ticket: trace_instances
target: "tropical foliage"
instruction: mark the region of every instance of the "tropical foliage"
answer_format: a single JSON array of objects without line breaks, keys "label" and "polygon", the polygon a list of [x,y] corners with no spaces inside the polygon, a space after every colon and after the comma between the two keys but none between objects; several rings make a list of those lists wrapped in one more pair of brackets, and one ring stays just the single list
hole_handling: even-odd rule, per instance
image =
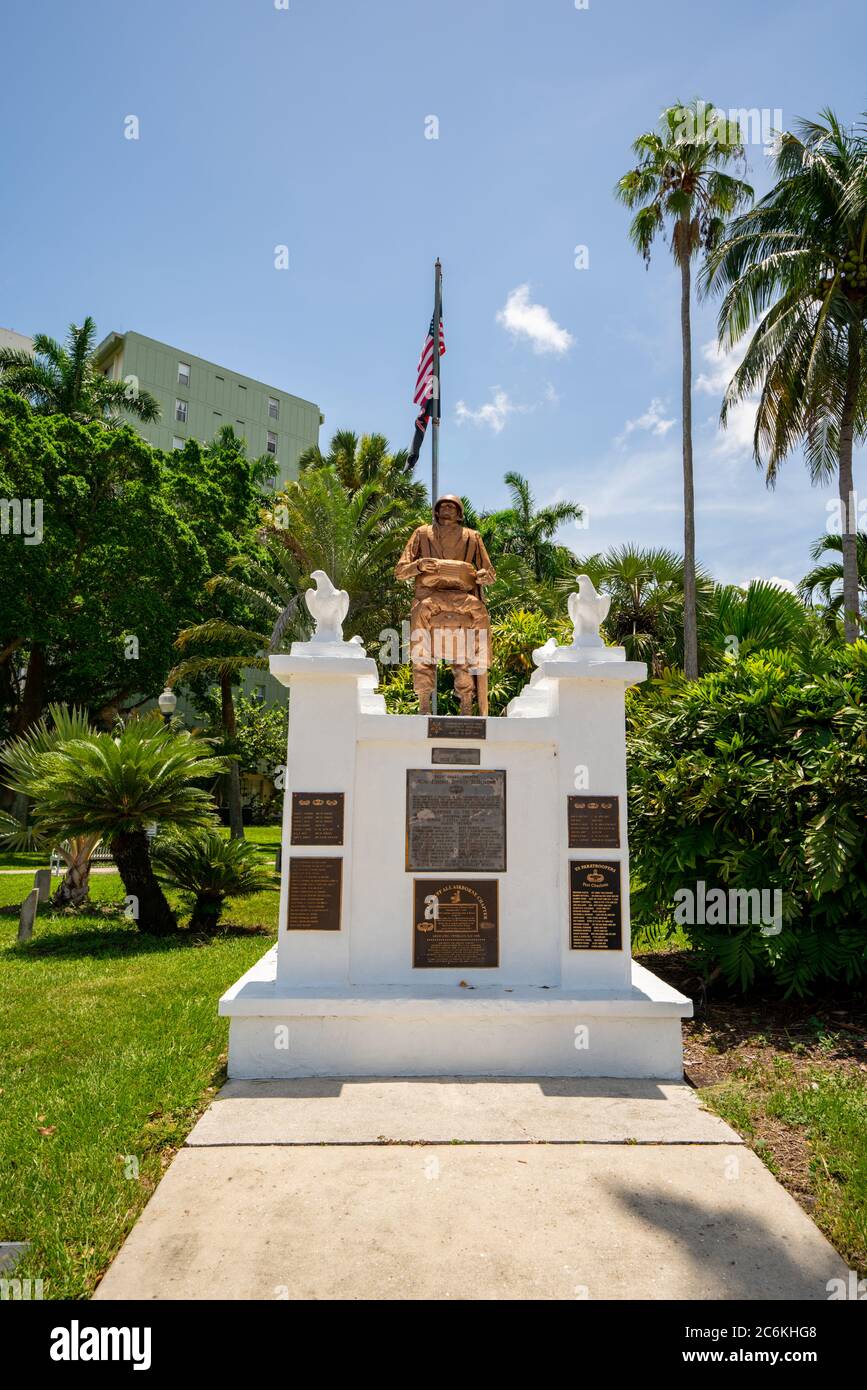
[{"label": "tropical foliage", "polygon": [[629,237],[648,265],[656,236],[668,230],[672,254],[680,272],[682,357],[682,437],[684,512],[683,608],[685,673],[689,679],[698,675],[698,656],[692,420],[691,335],[691,265],[695,255],[712,251],[724,234],[725,220],[752,197],[752,188],[724,170],[744,156],[743,137],[738,125],[709,103],[699,100],[686,104],[678,103],[662,111],[657,129],[640,134],[632,146],[638,162],[617,182],[616,193],[634,214]]},{"label": "tropical foliage", "polygon": [[177,733],[163,725],[159,715],[129,722],[115,733],[77,732],[29,762],[22,759],[17,768],[11,766],[5,780],[12,790],[31,799],[34,824],[39,835],[54,842],[71,835],[97,837],[110,846],[126,892],[129,911],[142,932],[160,935],[175,931],[178,922],[160,887],[151,864],[147,831],[158,823],[167,829],[205,826],[213,821],[213,798],[200,784],[211,781],[224,770],[224,761],[213,756],[211,745],[186,733]]},{"label": "tropical foliage", "polygon": [[226,838],[213,826],[160,836],[154,842],[152,857],[156,874],[163,882],[193,897],[189,927],[191,931],[211,934],[217,929],[227,896],[242,897],[274,887],[274,875],[260,857],[255,847],[237,839]]},{"label": "tropical foliage", "polygon": [[[633,870],[640,886],[632,897],[636,920],[678,922],[709,974],[720,971],[731,985],[746,988],[758,977],[770,977],[787,993],[803,994],[827,979],[855,982],[867,975],[867,644],[861,642],[847,650],[838,646],[820,675],[804,669],[792,653],[765,651],[728,663],[716,673],[630,701],[629,757],[630,831]],[[702,913],[697,905],[719,888],[725,896],[725,911]],[[740,910],[733,913],[730,890],[767,894],[763,921],[761,899],[735,900]],[[692,922],[679,911],[684,892],[696,896]]]},{"label": "tropical foliage", "polygon": [[842,510],[843,612],[846,641],[854,641],[860,631],[856,527],[852,511],[854,489],[852,467],[853,441],[867,438],[867,134],[864,127],[848,130],[830,110],[819,121],[800,121],[796,132],[783,133],[775,159],[776,185],[751,209],[734,220],[725,237],[711,251],[705,276],[707,286],[724,293],[719,318],[720,344],[728,350],[754,329],[725,397],[721,417],[724,424],[735,404],[759,391],[754,437],[754,457],[773,485],[783,460],[801,444],[813,482],[821,484],[836,476]]},{"label": "tropical foliage", "polygon": [[45,334],[34,335],[32,353],[9,347],[0,348],[0,385],[27,400],[36,412],[46,415],[61,415],[86,423],[96,420],[115,424],[125,412],[143,421],[156,421],[160,414],[158,402],[151,394],[136,387],[135,383],[106,378],[95,364],[96,326],[92,317],[87,317],[81,326],[70,325],[65,346]]}]

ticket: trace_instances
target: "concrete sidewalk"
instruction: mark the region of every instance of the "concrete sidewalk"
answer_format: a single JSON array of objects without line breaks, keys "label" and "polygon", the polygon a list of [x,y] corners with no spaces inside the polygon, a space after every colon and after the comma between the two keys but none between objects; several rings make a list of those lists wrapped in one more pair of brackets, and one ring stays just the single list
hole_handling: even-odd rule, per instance
[{"label": "concrete sidewalk", "polygon": [[728,1126],[702,1109],[685,1083],[611,1080],[519,1079],[494,1081],[438,1078],[421,1080],[322,1080],[228,1083],[191,1133],[95,1294],[96,1299],[730,1299],[827,1299],[826,1281],[847,1274],[843,1262],[807,1216]]}]

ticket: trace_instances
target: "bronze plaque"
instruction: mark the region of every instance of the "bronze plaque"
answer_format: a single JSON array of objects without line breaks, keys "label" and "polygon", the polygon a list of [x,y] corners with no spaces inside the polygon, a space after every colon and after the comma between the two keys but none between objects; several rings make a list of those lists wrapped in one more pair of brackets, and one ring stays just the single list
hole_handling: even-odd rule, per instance
[{"label": "bronze plaque", "polygon": [[345,793],[309,792],[297,792],[292,794],[291,845],[343,845]]},{"label": "bronze plaque", "polygon": [[287,930],[340,930],[342,869],[342,857],[296,857],[289,859],[289,876]]},{"label": "bronze plaque", "polygon": [[433,764],[455,764],[479,765],[481,749],[473,748],[463,748],[433,747],[431,760]]},{"label": "bronze plaque", "polygon": [[505,770],[441,771],[408,769],[407,774],[406,852],[406,871],[439,870],[497,872],[506,870],[506,815]]},{"label": "bronze plaque", "polygon": [[619,798],[614,796],[568,795],[568,848],[620,848],[619,811]]},{"label": "bronze plaque", "polygon": [[450,716],[433,716],[428,718],[428,727],[427,734],[428,738],[478,739],[482,740],[486,739],[486,720],[482,717]]},{"label": "bronze plaque", "polygon": [[420,968],[481,968],[498,966],[498,884],[496,880],[480,880],[463,883],[444,879],[418,880],[414,881],[413,966]]},{"label": "bronze plaque", "polygon": [[570,947],[574,950],[618,950],[622,948],[620,862],[570,861]]}]

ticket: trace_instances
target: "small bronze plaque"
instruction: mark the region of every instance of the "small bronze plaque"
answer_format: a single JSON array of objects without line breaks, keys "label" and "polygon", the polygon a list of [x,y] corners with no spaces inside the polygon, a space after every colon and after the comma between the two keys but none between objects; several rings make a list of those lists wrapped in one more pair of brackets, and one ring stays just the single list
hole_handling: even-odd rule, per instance
[{"label": "small bronze plaque", "polygon": [[428,717],[427,738],[477,739],[482,740],[486,739],[486,721],[483,717],[447,716],[437,717]]},{"label": "small bronze plaque", "polygon": [[620,862],[570,861],[570,947],[574,950],[620,950],[622,941]]},{"label": "small bronze plaque", "polygon": [[287,930],[340,930],[341,904],[342,857],[298,857],[292,856],[289,861],[289,876]]},{"label": "small bronze plaque", "polygon": [[619,798],[614,796],[568,795],[568,848],[620,848],[619,812]]},{"label": "small bronze plaque", "polygon": [[464,883],[442,879],[414,881],[413,966],[420,968],[448,968],[461,969],[498,967],[498,884],[496,880],[479,880]]},{"label": "small bronze plaque", "polygon": [[473,748],[455,748],[433,747],[431,760],[433,764],[454,764],[479,765],[481,749]]},{"label": "small bronze plaque", "polygon": [[310,792],[292,793],[291,845],[343,845],[345,793]]},{"label": "small bronze plaque", "polygon": [[450,771],[407,770],[406,871],[498,872],[506,870],[506,821],[505,774],[504,770]]}]

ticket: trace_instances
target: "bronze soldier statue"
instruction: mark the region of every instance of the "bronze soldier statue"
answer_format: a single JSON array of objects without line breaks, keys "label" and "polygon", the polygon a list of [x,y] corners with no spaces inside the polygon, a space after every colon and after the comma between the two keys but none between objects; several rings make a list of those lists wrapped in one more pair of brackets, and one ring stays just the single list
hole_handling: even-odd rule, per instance
[{"label": "bronze soldier statue", "polygon": [[430,714],[438,660],[446,660],[452,667],[461,714],[472,715],[473,699],[476,694],[480,716],[488,713],[487,673],[490,663],[490,620],[482,589],[493,582],[496,575],[479,533],[463,525],[463,506],[460,498],[448,494],[435,502],[433,524],[415,528],[394,571],[398,579],[414,581],[414,599],[411,612],[411,655],[414,687],[422,714]]}]

